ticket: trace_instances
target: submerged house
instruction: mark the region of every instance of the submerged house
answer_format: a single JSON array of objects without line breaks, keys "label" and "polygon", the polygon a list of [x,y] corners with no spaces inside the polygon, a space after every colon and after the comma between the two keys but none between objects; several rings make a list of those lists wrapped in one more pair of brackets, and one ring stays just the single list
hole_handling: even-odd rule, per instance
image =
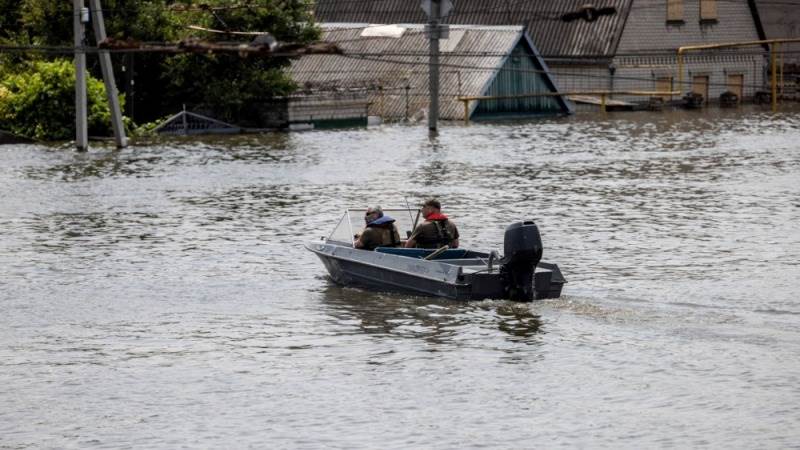
[{"label": "submerged house", "polygon": [[[800,39],[800,0],[785,0],[781,1],[755,0],[763,31],[764,39]],[[800,100],[800,42],[787,42],[780,44],[780,56],[777,63],[782,70],[779,75],[779,92],[783,97]]]},{"label": "submerged house", "polygon": [[[678,75],[677,54],[678,46],[751,41],[760,39],[755,0],[596,0],[590,3],[585,0],[529,1],[459,0],[444,22],[452,24],[503,25],[522,25],[537,46],[561,92],[598,91],[694,91],[701,94],[706,101],[718,99],[721,92],[734,91],[741,97],[750,97],[764,85],[764,50],[760,47],[733,48],[722,50],[687,53],[682,77]],[[410,23],[425,23],[428,19],[416,3],[396,0],[316,0],[315,15],[320,22]],[[640,96],[622,96],[614,97],[632,101],[643,100]],[[677,85],[680,78],[685,84]],[[598,15],[601,10],[609,14]]]},{"label": "submerged house", "polygon": [[[768,0],[755,0],[763,31],[764,39],[795,38],[800,38],[800,0],[784,0],[780,1]],[[782,47],[784,64],[800,65],[800,43],[783,43]]]},{"label": "submerged house", "polygon": [[[450,27],[448,38],[440,40],[440,119],[464,120],[465,108],[462,97],[505,97],[497,99],[481,99],[467,102],[467,114],[474,120],[561,114],[571,113],[571,104],[560,95],[546,65],[522,26],[480,26],[459,25]],[[290,72],[301,93],[336,92],[363,92],[369,100],[369,115],[390,119],[420,119],[427,114],[429,99],[428,41],[422,24],[381,26],[362,23],[322,23],[323,40],[336,43],[343,55],[307,55],[293,62]],[[526,97],[513,97],[533,93],[542,95]]]}]

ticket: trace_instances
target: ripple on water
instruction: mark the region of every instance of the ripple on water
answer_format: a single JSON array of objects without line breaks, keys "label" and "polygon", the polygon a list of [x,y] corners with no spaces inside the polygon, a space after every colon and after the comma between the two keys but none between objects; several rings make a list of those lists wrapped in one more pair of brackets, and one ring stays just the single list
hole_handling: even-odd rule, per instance
[{"label": "ripple on water", "polygon": [[[795,446],[800,347],[796,272],[800,250],[798,114],[713,111],[561,118],[530,122],[446,127],[432,140],[422,126],[387,125],[374,129],[143,142],[122,150],[100,147],[79,155],[66,148],[2,147],[0,222],[0,375],[6,388],[0,394],[0,443],[10,447],[258,447],[267,442],[276,447],[529,447],[535,440],[556,447],[788,447]],[[439,195],[467,245],[500,249],[505,225],[522,218],[535,218],[543,236],[546,259],[558,263],[569,281],[562,298],[527,304],[488,300],[469,303],[365,291],[333,285],[324,275],[322,264],[300,244],[327,234],[343,208],[376,204],[399,207]]]}]

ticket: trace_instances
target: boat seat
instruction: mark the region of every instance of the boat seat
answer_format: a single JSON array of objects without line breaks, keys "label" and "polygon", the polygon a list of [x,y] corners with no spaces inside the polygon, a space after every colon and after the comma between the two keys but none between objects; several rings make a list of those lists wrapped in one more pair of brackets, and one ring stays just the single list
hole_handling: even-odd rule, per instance
[{"label": "boat seat", "polygon": [[[407,248],[385,247],[378,247],[374,250],[377,252],[403,256],[420,259],[424,258],[434,252],[436,249]],[[464,258],[467,252],[467,249],[449,249],[434,258],[435,260],[444,259],[457,259]]]}]

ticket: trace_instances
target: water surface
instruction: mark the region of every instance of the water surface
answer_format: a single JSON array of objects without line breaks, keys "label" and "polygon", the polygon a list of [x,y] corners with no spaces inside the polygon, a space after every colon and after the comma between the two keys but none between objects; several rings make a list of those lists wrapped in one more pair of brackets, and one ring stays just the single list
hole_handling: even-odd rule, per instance
[{"label": "water surface", "polygon": [[[142,143],[120,150],[100,146],[80,155],[68,147],[0,146],[0,448],[504,448],[790,448],[800,443],[800,302],[797,298],[800,248],[800,114],[748,110],[587,116],[531,122],[443,127],[439,138],[430,139],[424,126],[388,125],[381,128]],[[317,259],[301,243],[327,234],[344,208],[377,204],[398,207],[435,194],[459,226],[462,244],[488,250],[502,247],[503,227],[522,218],[535,218],[543,235],[546,260],[558,263],[568,280],[563,298],[526,304],[491,300],[469,303],[363,291],[331,284]]]}]

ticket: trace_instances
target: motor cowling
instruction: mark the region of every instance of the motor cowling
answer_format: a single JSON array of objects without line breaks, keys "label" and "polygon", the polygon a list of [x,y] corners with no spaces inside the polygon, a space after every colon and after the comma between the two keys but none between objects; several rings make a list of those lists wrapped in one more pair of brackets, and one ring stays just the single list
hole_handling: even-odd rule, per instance
[{"label": "motor cowling", "polygon": [[504,238],[504,257],[500,262],[502,270],[506,277],[506,290],[509,298],[513,300],[532,301],[535,295],[533,281],[533,276],[536,266],[540,262],[543,251],[543,246],[538,228],[532,219],[520,222],[513,223],[506,228]]}]

